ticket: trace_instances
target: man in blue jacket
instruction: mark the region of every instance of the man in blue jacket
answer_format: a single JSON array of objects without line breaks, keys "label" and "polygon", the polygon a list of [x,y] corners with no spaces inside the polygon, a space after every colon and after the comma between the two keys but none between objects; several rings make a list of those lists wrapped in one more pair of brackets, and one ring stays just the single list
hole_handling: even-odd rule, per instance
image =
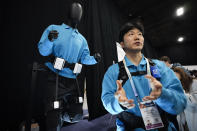
[{"label": "man in blue jacket", "polygon": [[71,6],[67,24],[57,25],[51,25],[46,28],[38,44],[39,53],[46,59],[45,67],[48,73],[47,78],[48,76],[47,87],[45,97],[44,102],[45,100],[45,113],[46,125],[47,131],[57,130],[56,128],[59,123],[61,127],[62,122],[58,121],[65,121],[68,123],[73,123],[77,122],[82,119],[83,112],[82,108],[83,100],[83,89],[80,89],[79,84],[77,80],[77,77],[80,72],[82,65],[92,65],[96,64],[99,58],[99,54],[90,57],[90,53],[86,39],[77,31],[77,26],[81,19],[82,15],[82,6],[78,3],[73,3]]},{"label": "man in blue jacket", "polygon": [[[123,65],[121,68],[119,63],[114,65],[110,66],[104,76],[102,87],[102,94],[101,98],[104,106],[106,110],[110,113],[118,116],[116,122],[118,131],[131,130],[142,131],[147,129],[156,130],[173,130],[174,128],[173,124],[167,120],[166,115],[167,113],[172,114],[178,114],[182,112],[186,106],[186,98],[184,94],[183,89],[180,82],[177,78],[172,70],[166,66],[163,62],[156,60],[152,60],[153,66],[150,66],[149,60],[146,58],[144,56],[141,52],[144,45],[144,36],[143,38],[144,30],[143,25],[136,22],[129,22],[122,26],[119,36],[119,41],[126,54],[123,61]],[[120,73],[124,72],[125,71],[127,79],[123,83],[123,80],[119,78]],[[124,70],[120,70],[123,66]],[[161,119],[162,122],[158,123]],[[152,113],[154,110],[156,113]]]}]

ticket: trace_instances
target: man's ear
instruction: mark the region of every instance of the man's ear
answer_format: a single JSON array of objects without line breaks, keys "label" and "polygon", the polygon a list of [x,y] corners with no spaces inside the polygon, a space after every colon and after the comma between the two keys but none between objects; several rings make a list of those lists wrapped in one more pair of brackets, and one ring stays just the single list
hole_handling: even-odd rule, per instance
[{"label": "man's ear", "polygon": [[124,42],[122,42],[124,41],[120,42],[121,47],[124,48]]}]

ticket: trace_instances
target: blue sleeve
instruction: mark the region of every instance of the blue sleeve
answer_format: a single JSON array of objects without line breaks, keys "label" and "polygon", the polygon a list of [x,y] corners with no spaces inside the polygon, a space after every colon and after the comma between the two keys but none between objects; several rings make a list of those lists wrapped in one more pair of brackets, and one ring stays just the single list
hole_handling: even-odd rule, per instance
[{"label": "blue sleeve", "polygon": [[44,33],[42,35],[40,40],[38,44],[38,49],[41,55],[46,56],[50,55],[52,53],[53,43],[54,42],[49,41],[48,36],[48,35],[52,28],[52,25],[49,26],[49,27],[45,29]]},{"label": "blue sleeve", "polygon": [[158,63],[158,65],[159,68],[161,73],[161,77],[160,81],[162,85],[162,91],[161,95],[156,101],[157,105],[159,105],[162,109],[171,114],[178,114],[182,112],[185,108],[187,104],[186,96],[184,94],[183,89],[181,83],[177,77],[176,76],[174,72],[163,63],[162,62]]},{"label": "blue sleeve", "polygon": [[102,92],[101,99],[104,106],[107,111],[112,114],[117,114],[123,111],[123,110],[120,106],[117,99],[114,96],[115,91],[116,93],[117,87],[116,82],[117,78],[115,78],[114,74],[113,76],[113,71],[116,71],[111,67],[110,67],[105,74],[104,77],[102,84]]},{"label": "blue sleeve", "polygon": [[97,63],[97,62],[93,56],[90,56],[90,53],[88,45],[86,40],[84,38],[83,41],[83,45],[82,49],[81,62],[82,64],[91,65],[93,65]]}]

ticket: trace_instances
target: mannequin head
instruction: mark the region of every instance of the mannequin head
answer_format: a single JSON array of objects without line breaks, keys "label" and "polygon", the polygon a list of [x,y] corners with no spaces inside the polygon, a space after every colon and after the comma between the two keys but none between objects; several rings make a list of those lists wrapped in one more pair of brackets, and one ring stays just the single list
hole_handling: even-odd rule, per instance
[{"label": "mannequin head", "polygon": [[81,19],[82,15],[83,12],[82,7],[80,3],[75,3],[77,2],[73,3],[72,3],[70,7],[69,14],[69,24],[68,22],[69,26],[70,26],[74,28],[76,28]]}]

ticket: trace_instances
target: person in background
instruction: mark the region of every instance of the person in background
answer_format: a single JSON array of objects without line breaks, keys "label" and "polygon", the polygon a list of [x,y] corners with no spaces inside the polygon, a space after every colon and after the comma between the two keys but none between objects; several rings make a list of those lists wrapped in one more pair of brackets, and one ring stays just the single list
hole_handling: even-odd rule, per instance
[{"label": "person in background", "polygon": [[[119,35],[119,42],[126,54],[123,61],[120,63],[123,65],[119,65],[119,63],[114,64],[109,67],[104,76],[102,84],[102,94],[101,96],[102,102],[106,110],[110,113],[117,116],[116,124],[117,126],[117,131],[131,131],[129,130],[141,131],[145,130],[145,121],[143,121],[142,116],[141,110],[138,105],[143,104],[143,102],[148,103],[150,102],[155,104],[159,109],[162,121],[165,123],[163,128],[158,129],[171,131],[171,130],[175,129],[173,124],[167,120],[163,114],[168,113],[175,115],[181,113],[185,109],[186,105],[186,98],[184,94],[183,89],[180,82],[171,69],[166,67],[164,63],[158,60],[152,60],[149,64],[149,62],[141,52],[144,45],[144,29],[143,25],[135,22],[128,22],[121,27]],[[126,71],[126,75],[119,80],[119,74],[121,73],[125,74]],[[152,64],[151,69],[149,68],[151,62]],[[160,119],[154,118],[155,121]],[[148,106],[142,106],[146,108]],[[124,78],[126,80],[123,82]],[[149,116],[149,114],[146,115]]]},{"label": "person in background", "polygon": [[176,75],[180,80],[184,90],[185,94],[187,98],[187,106],[185,110],[179,115],[177,117],[178,122],[180,131],[195,131],[197,128],[197,94],[197,80],[192,78],[188,73],[186,73],[184,69],[180,67],[176,67],[172,68]]},{"label": "person in background", "polygon": [[[181,67],[181,64],[179,63],[175,63],[173,64],[171,63],[171,59],[167,56],[163,56],[158,59],[162,61],[166,64],[166,66],[170,68],[177,67],[177,66]],[[170,114],[169,113],[168,118],[175,126],[178,131],[179,129],[179,127],[177,119],[177,115],[174,115]]]},{"label": "person in background", "polygon": [[162,61],[166,64],[166,67],[167,65],[170,69],[171,68],[179,66],[181,67],[182,65],[179,63],[172,63],[170,58],[167,56],[163,56],[158,59]]},{"label": "person in background", "polygon": [[166,65],[167,66],[170,68],[172,67],[171,61],[169,57],[167,56],[161,56],[163,57],[159,58],[159,60],[163,61]]}]

